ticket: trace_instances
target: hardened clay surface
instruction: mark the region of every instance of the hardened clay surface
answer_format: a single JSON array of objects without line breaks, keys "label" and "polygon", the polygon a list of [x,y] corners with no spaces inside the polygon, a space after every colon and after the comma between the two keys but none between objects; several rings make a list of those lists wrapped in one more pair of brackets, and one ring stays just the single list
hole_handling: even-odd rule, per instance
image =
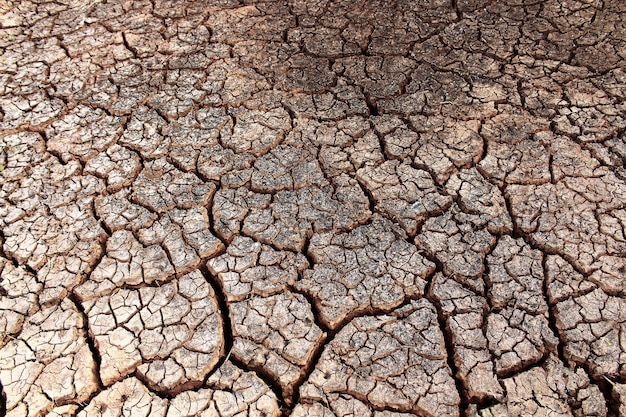
[{"label": "hardened clay surface", "polygon": [[487,417],[626,416],[626,2],[617,0],[0,0],[0,415],[11,417],[194,417]]}]

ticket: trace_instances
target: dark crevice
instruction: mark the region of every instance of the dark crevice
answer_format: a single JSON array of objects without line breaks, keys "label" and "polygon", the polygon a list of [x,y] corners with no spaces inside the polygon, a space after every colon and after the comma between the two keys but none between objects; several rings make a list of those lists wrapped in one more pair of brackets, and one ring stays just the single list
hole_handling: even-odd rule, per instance
[{"label": "dark crevice", "polygon": [[321,357],[327,346],[331,343],[335,336],[342,328],[341,326],[334,330],[326,327],[319,319],[320,315],[313,298],[307,293],[298,291],[295,289],[290,289],[294,292],[303,295],[310,304],[314,319],[316,325],[325,333],[325,337],[316,348],[308,363],[303,369],[301,377],[294,383],[293,390],[293,394],[290,400],[290,405],[282,408],[282,416],[285,417],[290,415],[294,408],[300,401],[300,392],[299,388],[307,381],[319,362]]},{"label": "dark crevice", "polygon": [[[169,263],[174,271],[172,275],[173,278],[179,278],[189,271],[185,267],[183,272],[179,271],[179,270],[171,255],[170,249],[161,242],[161,247],[167,258]],[[148,245],[144,245],[142,241],[138,240],[144,247]]]},{"label": "dark crevice", "polygon": [[558,340],[557,349],[558,356],[564,364],[569,362],[565,359],[564,350],[564,344],[562,338],[558,329],[556,316],[554,312],[554,306],[550,302],[548,294],[548,272],[546,263],[547,261],[547,256],[542,253],[542,262],[543,276],[542,291],[546,304],[548,307],[547,314],[548,312],[548,325],[550,329]]},{"label": "dark crevice", "polygon": [[[563,340],[556,323],[556,317],[554,313],[555,306],[551,304],[548,295],[548,277],[546,267],[547,255],[557,255],[564,260],[577,272],[583,276],[588,277],[589,274],[579,268],[572,260],[565,257],[562,253],[534,242],[531,235],[521,230],[516,222],[515,216],[513,216],[509,198],[505,192],[505,186],[501,186],[501,190],[509,213],[514,224],[512,237],[516,239],[520,238],[534,250],[539,250],[542,254],[542,263],[544,276],[542,292],[548,306],[548,323],[549,327],[556,337],[558,341],[557,348],[557,353],[560,360],[565,364],[573,366],[572,361],[567,359],[564,352],[565,348]],[[619,401],[612,396],[612,381],[608,381],[604,376],[599,377],[594,375],[591,371],[588,362],[576,363],[583,368],[593,383],[597,385],[603,395],[609,411],[609,416],[619,416]],[[550,172],[552,179],[554,183],[552,167],[552,155],[550,155]],[[545,355],[540,364],[546,361]]]},{"label": "dark crevice", "polygon": [[[585,271],[578,266],[573,258],[555,249],[539,243],[534,242],[531,235],[527,233],[522,231],[515,225],[514,229],[511,235],[515,239],[522,239],[529,246],[533,249],[541,252],[545,255],[558,255],[564,260],[577,272],[588,279],[590,273]],[[515,223],[514,217],[513,219],[514,225]]]},{"label": "dark crevice", "polygon": [[[316,348],[309,362],[304,368],[301,376],[294,385],[293,390],[293,396],[290,400],[290,407],[282,409],[282,417],[290,415],[294,407],[300,402],[300,393],[299,389],[302,384],[307,381],[319,362],[322,355],[326,347],[331,343],[335,336],[344,326],[339,326],[333,330],[320,320],[321,315],[318,307],[315,298],[305,291],[301,291],[291,286],[290,290],[295,293],[302,295],[309,303],[315,324],[325,333],[325,337]],[[306,257],[309,263],[309,268],[313,268],[315,263],[308,250],[311,239],[307,239],[302,252]],[[302,273],[301,271],[297,280],[302,281]]]},{"label": "dark crevice", "polygon": [[[36,278],[38,282],[41,282],[38,276],[38,271],[36,270],[26,263],[19,265]],[[17,262],[16,264],[16,268],[18,266]]]},{"label": "dark crevice", "polygon": [[518,79],[517,83],[516,84],[517,92],[520,99],[520,104],[522,108],[526,108],[526,100],[525,96],[523,83],[524,79]]},{"label": "dark crevice", "polygon": [[371,95],[366,92],[364,93],[366,101],[366,104],[369,110],[369,115],[372,116],[377,116],[379,115],[378,108],[376,101]]},{"label": "dark crevice", "polygon": [[[465,289],[476,295],[481,297],[485,300],[485,304],[481,313],[483,318],[483,322],[480,329],[484,337],[488,341],[487,333],[486,329],[487,325],[487,319],[490,313],[495,311],[492,305],[490,297],[491,282],[488,278],[489,274],[489,265],[486,258],[494,249],[496,245],[495,243],[485,255],[484,263],[484,270],[479,277],[473,278],[480,280],[484,283],[484,288],[482,292],[466,283],[466,279],[459,279],[454,273],[446,278],[451,278]],[[462,415],[472,415],[471,410],[478,408],[482,409],[501,403],[496,397],[479,399],[468,397],[467,388],[457,376],[457,379],[463,391],[459,391],[467,402],[464,405]],[[452,333],[447,324],[448,317],[444,314],[441,304],[431,292],[433,282],[432,279],[428,286],[428,299],[436,306],[438,313],[444,321],[445,327],[443,327],[446,341],[452,341]],[[496,364],[493,356],[491,356],[491,361],[495,376],[502,389],[503,397],[506,398],[506,388],[503,383],[500,375],[495,374]],[[432,260],[437,264],[437,270],[444,274],[444,270],[443,263],[436,259]],[[450,350],[454,353],[454,346],[450,346]],[[450,317],[456,315],[451,312]],[[457,367],[454,372],[458,372]]]},{"label": "dark crevice", "polygon": [[246,362],[242,361],[235,356],[231,355],[229,359],[231,363],[240,368],[246,371],[255,372],[258,377],[273,391],[276,396],[279,407],[281,411],[289,408],[284,398],[282,388],[275,381],[274,377],[269,374],[262,366],[254,366]]},{"label": "dark crevice", "polygon": [[[311,374],[315,369],[326,349],[334,339],[338,333],[342,331],[349,323],[358,318],[363,317],[377,316],[391,313],[409,305],[414,301],[424,298],[435,304],[425,295],[407,296],[395,307],[388,309],[382,309],[368,308],[350,315],[345,318],[332,329],[327,326],[318,319],[319,315],[319,311],[316,305],[315,300],[310,294],[291,288],[292,291],[305,296],[311,305],[316,325],[322,329],[326,334],[326,339],[316,350],[310,362],[305,369],[305,373],[295,386],[300,387],[303,383],[307,381]],[[291,407],[287,410],[283,410],[283,416],[288,416],[292,412],[294,407],[300,402],[299,390],[294,389],[294,393]],[[399,411],[392,407],[384,408],[373,407],[380,412],[386,410],[393,411]],[[452,376],[456,383],[458,390],[460,381],[456,381],[456,367],[452,367],[453,372]],[[448,362],[453,362],[453,357],[448,350]],[[425,278],[428,283],[432,281],[434,274]],[[444,331],[444,339],[447,339],[447,335]]]},{"label": "dark crevice", "polygon": [[580,268],[572,257],[555,249],[543,244],[535,242],[532,237],[532,232],[526,232],[521,229],[517,223],[516,218],[513,214],[509,196],[505,185],[499,187],[504,198],[505,204],[513,225],[511,236],[515,239],[522,239],[529,246],[533,249],[541,252],[545,255],[558,255],[570,264],[574,270],[585,277],[589,277],[590,273],[587,272]]},{"label": "dark crevice", "polygon": [[232,354],[234,338],[233,337],[233,329],[228,306],[228,302],[220,281],[211,274],[204,261],[199,269],[207,281],[213,288],[218,304],[222,320],[224,341],[224,353],[216,365],[212,372],[208,373],[203,381],[205,386],[210,378],[227,360],[236,366],[246,371],[252,371],[274,392],[277,398],[279,406],[282,410],[287,408],[284,399],[282,389],[275,381],[273,377],[266,372],[261,366],[253,366],[240,360]]},{"label": "dark crevice", "polygon": [[58,42],[57,43],[58,47],[63,51],[67,58],[72,58],[72,56],[69,51],[68,47],[64,44],[61,36],[57,36],[56,38]]},{"label": "dark crevice", "polygon": [[81,315],[83,320],[83,328],[85,340],[90,351],[95,364],[95,377],[98,389],[93,392],[89,398],[81,403],[85,405],[87,404],[105,388],[100,376],[101,374],[101,369],[102,359],[100,353],[96,347],[95,341],[89,327],[89,321],[88,316],[83,306],[76,295],[73,292],[68,297],[73,303],[78,311]]},{"label": "dark crevice", "polygon": [[543,367],[549,358],[551,353],[550,349],[546,349],[543,353],[539,359],[533,359],[522,361],[518,364],[508,369],[497,372],[497,375],[499,380],[511,378],[521,373],[526,372],[533,368],[538,367]]},{"label": "dark crevice", "polygon": [[[222,235],[216,231],[214,226],[215,224],[215,220],[212,208],[213,206],[213,199],[215,195],[221,188],[221,184],[218,183],[217,189],[216,189],[211,198],[211,202],[207,205],[206,209],[208,220],[208,228],[209,232],[221,242],[223,247],[221,251],[210,257],[214,258],[226,252],[228,246],[228,242],[223,239]],[[205,264],[208,259],[203,259],[201,264]]]},{"label": "dark crevice", "polygon": [[620,412],[620,401],[613,389],[614,382],[605,376],[598,376],[592,372],[588,363],[584,362],[578,364],[586,373],[589,377],[590,381],[595,384],[603,395],[608,411],[607,417],[614,417],[623,416]]},{"label": "dark crevice", "polygon": [[549,158],[548,163],[548,168],[550,176],[550,183],[552,184],[556,184],[557,181],[555,179],[553,164],[554,156],[552,152],[550,152],[548,158]]},{"label": "dark crevice", "polygon": [[224,351],[222,355],[212,371],[208,373],[204,379],[203,386],[207,386],[208,381],[226,361],[230,361],[234,365],[245,371],[252,371],[273,391],[277,398],[281,410],[288,409],[283,398],[282,388],[275,382],[274,378],[270,375],[260,366],[253,366],[240,360],[232,354],[234,338],[233,337],[232,323],[230,317],[227,300],[220,282],[218,279],[214,278],[204,263],[199,268],[207,281],[213,288],[218,304],[222,320],[224,340]]},{"label": "dark crevice", "polygon": [[200,271],[206,280],[212,288],[219,307],[219,314],[221,315],[224,341],[224,351],[218,362],[215,366],[212,372],[207,374],[204,380],[204,384],[205,386],[207,381],[229,358],[230,360],[233,346],[233,333],[227,301],[222,287],[220,281],[211,274],[207,267],[205,262],[202,262],[199,268]]},{"label": "dark crevice", "polygon": [[123,43],[126,49],[132,53],[133,54],[133,58],[136,59],[138,58],[138,53],[136,49],[130,46],[127,39],[125,31],[121,33],[122,37]]},{"label": "dark crevice", "polygon": [[10,259],[8,255],[5,253],[4,248],[4,242],[6,242],[6,238],[3,230],[0,227],[0,257],[4,258],[11,261],[16,267],[18,266],[17,261],[14,259]]},{"label": "dark crevice", "polygon": [[[594,144],[601,146],[604,146],[604,142],[609,140],[621,138],[625,141],[626,128],[618,128],[608,136],[597,142],[589,142],[581,141],[578,137],[578,135],[572,135],[571,139],[579,145],[582,149],[586,151],[597,161],[599,165],[605,167],[615,174],[616,176],[621,177],[620,168],[623,169],[626,165],[626,158],[617,155],[610,155],[615,160],[611,163],[607,163],[604,159],[598,152],[598,151],[590,146]],[[615,153],[611,151],[611,154]],[[550,162],[552,162],[551,158]]]},{"label": "dark crevice", "polygon": [[[310,265],[306,268],[313,269],[316,263],[314,259],[309,250],[311,239],[309,236],[305,240],[302,250],[300,252],[304,255],[307,260],[308,264]],[[303,294],[309,301],[313,309],[314,316],[317,318],[318,316],[318,312],[312,299],[308,299],[310,298],[308,294]],[[302,271],[298,275],[298,280],[302,280]],[[320,328],[325,329],[324,326]]]},{"label": "dark crevice", "polygon": [[368,199],[369,205],[369,210],[371,214],[370,217],[379,211],[376,210],[376,201],[370,190],[367,188],[365,184],[364,184],[356,177],[356,181],[363,193]]},{"label": "dark crevice", "polygon": [[7,412],[7,396],[1,381],[0,382],[0,415],[5,416]]},{"label": "dark crevice", "polygon": [[[488,139],[483,136],[483,130],[485,123],[488,119],[481,119],[479,129],[478,127],[477,133],[480,138],[482,142],[482,150],[478,162],[472,165],[477,167],[477,170],[482,171],[478,168],[480,167],[480,162],[484,160],[487,156],[488,152],[488,147],[489,143]],[[487,177],[486,179],[488,182],[489,180]],[[485,175],[481,173],[484,177]]]},{"label": "dark crevice", "polygon": [[[459,407],[461,415],[465,415],[465,411],[469,408],[470,402],[468,397],[467,390],[459,376],[460,371],[454,360],[455,354],[455,350],[452,342],[453,338],[451,330],[450,330],[440,302],[437,298],[432,295],[431,287],[432,287],[434,281],[432,278],[427,281],[426,287],[424,291],[425,295],[424,297],[435,307],[440,330],[443,334],[443,339],[447,356],[447,364],[449,368],[456,387],[457,392],[459,393],[460,401]],[[438,264],[437,271],[443,273],[442,267]]]},{"label": "dark crevice", "polygon": [[[135,378],[140,381],[149,392],[153,395],[161,399],[166,400],[168,404],[167,407],[169,407],[169,400],[173,399],[176,396],[168,393],[155,390],[151,387],[149,385],[145,379],[141,376],[137,370],[135,371],[126,376],[124,379]],[[123,394],[122,396],[122,400],[126,400]]]},{"label": "dark crevice", "polygon": [[38,132],[41,136],[46,146],[46,151],[56,158],[60,164],[64,166],[68,163],[63,159],[61,154],[59,151],[53,150],[48,146],[49,142],[49,139],[47,133],[43,128],[42,130]]},{"label": "dark crevice", "polygon": [[[97,213],[95,202],[96,198],[91,198],[91,207],[92,213],[91,213],[107,236],[110,237],[112,236],[113,232],[106,223]],[[102,250],[102,255],[93,265],[97,265],[100,261],[106,252],[106,238],[102,239],[102,237],[99,242]]]}]

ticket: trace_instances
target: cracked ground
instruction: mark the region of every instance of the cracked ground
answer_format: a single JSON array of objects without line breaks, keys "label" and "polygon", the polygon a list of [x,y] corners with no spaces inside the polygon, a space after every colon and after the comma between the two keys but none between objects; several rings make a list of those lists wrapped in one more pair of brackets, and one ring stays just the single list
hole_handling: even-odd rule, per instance
[{"label": "cracked ground", "polygon": [[321,0],[184,0],[0,0],[0,416],[392,417],[429,416],[625,416],[626,409],[626,3],[620,0],[389,0],[337,1]]}]

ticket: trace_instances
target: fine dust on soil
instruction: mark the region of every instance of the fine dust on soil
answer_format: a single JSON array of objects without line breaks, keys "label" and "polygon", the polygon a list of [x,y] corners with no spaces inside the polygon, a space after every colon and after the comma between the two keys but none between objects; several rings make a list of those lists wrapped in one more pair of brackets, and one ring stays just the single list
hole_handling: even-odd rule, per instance
[{"label": "fine dust on soil", "polygon": [[9,416],[245,416],[396,417],[423,416],[626,416],[626,2],[615,0],[362,0],[214,0],[206,1],[142,0],[0,0],[0,413]]}]

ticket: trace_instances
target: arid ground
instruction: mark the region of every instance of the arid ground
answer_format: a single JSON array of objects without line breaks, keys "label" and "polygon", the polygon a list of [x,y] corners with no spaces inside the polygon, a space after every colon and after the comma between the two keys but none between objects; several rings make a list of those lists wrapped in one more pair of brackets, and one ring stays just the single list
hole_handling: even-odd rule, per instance
[{"label": "arid ground", "polygon": [[153,0],[0,0],[0,416],[259,416],[327,417],[494,416],[626,416],[626,2],[621,0],[267,0]]}]

